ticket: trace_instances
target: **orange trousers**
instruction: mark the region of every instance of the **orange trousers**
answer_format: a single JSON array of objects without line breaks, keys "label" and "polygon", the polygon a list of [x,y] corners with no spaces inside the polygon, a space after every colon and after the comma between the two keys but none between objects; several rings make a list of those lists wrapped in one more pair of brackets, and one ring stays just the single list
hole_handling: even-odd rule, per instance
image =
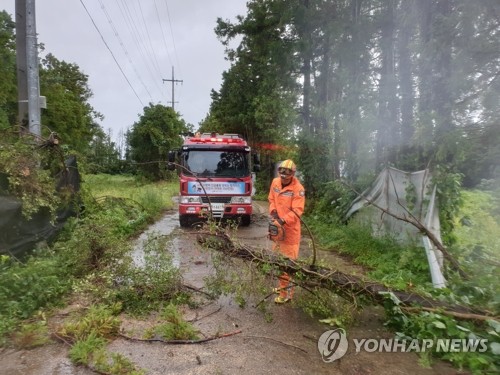
[{"label": "orange trousers", "polygon": [[[288,244],[281,241],[275,241],[273,245],[273,251],[278,251],[284,256],[294,260],[298,258],[299,250],[299,243],[295,244]],[[290,286],[290,275],[284,272],[278,277],[279,281],[278,288],[280,292],[280,297],[292,299],[294,292],[294,287]]]}]

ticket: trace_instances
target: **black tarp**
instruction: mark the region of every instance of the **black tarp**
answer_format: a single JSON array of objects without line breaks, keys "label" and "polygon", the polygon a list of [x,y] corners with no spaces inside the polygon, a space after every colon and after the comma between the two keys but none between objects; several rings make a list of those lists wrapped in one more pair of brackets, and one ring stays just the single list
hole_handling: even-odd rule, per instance
[{"label": "black tarp", "polygon": [[66,195],[69,191],[72,197],[69,201],[71,202],[67,207],[61,208],[56,212],[56,218],[54,222],[51,222],[52,217],[47,209],[42,209],[28,220],[22,215],[22,204],[20,200],[12,196],[0,196],[0,254],[6,254],[18,257],[23,255],[33,249],[38,242],[43,241],[50,242],[55,236],[69,217],[74,215],[78,212],[79,204],[76,198],[76,194],[80,189],[80,177],[77,165],[76,157],[72,156],[65,160],[65,170],[61,171],[56,179],[57,181],[56,190],[60,192],[64,190]]}]

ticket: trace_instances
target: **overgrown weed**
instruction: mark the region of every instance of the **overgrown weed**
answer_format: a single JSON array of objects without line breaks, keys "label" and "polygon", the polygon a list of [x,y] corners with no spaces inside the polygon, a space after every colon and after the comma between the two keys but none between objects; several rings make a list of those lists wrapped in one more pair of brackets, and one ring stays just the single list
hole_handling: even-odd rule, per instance
[{"label": "overgrown weed", "polygon": [[50,336],[45,319],[40,321],[38,321],[21,325],[19,330],[12,333],[10,338],[12,343],[15,348],[20,349],[30,349],[38,346],[42,346],[51,341]]},{"label": "overgrown weed", "polygon": [[196,340],[199,338],[197,329],[190,323],[185,321],[177,306],[173,304],[169,304],[160,310],[160,318],[166,322],[152,328],[153,332],[166,340]]}]

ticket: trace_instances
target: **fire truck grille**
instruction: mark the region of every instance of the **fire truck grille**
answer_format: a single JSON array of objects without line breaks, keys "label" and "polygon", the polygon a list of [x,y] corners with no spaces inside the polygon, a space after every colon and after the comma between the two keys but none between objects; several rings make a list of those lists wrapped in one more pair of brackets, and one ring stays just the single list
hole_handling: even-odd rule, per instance
[{"label": "fire truck grille", "polygon": [[[231,197],[221,196],[211,196],[210,198],[210,202],[213,203],[230,203],[231,199]],[[209,201],[207,197],[206,196],[202,196],[202,202],[205,203],[209,203]]]}]

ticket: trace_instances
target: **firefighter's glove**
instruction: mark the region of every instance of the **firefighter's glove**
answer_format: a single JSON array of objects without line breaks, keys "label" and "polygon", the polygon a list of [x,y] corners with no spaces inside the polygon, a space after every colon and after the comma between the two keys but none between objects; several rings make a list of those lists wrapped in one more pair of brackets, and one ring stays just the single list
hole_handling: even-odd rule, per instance
[{"label": "firefighter's glove", "polygon": [[279,218],[278,214],[276,209],[275,209],[271,211],[270,216],[273,217],[271,218],[275,220]]}]

